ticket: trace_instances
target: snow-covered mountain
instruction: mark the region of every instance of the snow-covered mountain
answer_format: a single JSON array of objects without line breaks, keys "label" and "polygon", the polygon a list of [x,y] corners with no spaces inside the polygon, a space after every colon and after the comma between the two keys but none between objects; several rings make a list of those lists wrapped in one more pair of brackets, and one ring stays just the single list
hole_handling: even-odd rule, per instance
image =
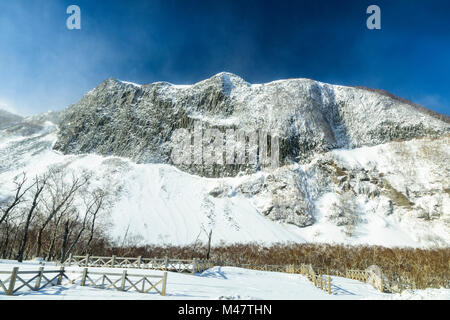
[{"label": "snow-covered mountain", "polygon": [[[230,73],[222,73],[190,86],[179,86],[161,82],[143,85],[109,79],[88,93],[76,104],[59,113],[48,113],[24,119],[9,119],[0,112],[0,194],[8,195],[13,177],[24,171],[32,174],[42,172],[54,164],[63,163],[76,170],[87,169],[93,171],[98,181],[116,186],[119,193],[111,213],[115,235],[122,236],[127,230],[143,242],[187,244],[205,236],[201,230],[213,229],[213,242],[261,241],[266,242],[293,241],[300,242],[309,241],[378,244],[389,246],[448,246],[450,242],[450,168],[448,164],[450,132],[448,117],[438,116],[405,101],[383,93],[359,88],[331,85],[307,79],[280,80],[265,84],[250,84]],[[192,130],[196,123],[225,132],[232,129],[254,132],[265,131],[280,138],[280,168],[270,168],[259,162],[250,165],[174,164],[171,157],[174,131],[181,128]]]},{"label": "snow-covered mountain", "polygon": [[4,110],[0,109],[0,129],[2,129],[12,125],[13,124],[22,121],[22,117],[11,113]]}]

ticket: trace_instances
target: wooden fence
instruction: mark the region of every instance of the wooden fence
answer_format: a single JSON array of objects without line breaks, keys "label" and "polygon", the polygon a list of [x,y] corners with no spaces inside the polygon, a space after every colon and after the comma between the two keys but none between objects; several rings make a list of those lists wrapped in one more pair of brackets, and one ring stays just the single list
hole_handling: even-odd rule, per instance
[{"label": "wooden fence", "polygon": [[69,266],[90,267],[124,268],[148,269],[153,270],[160,270],[184,273],[186,272],[191,273],[195,273],[203,271],[213,266],[211,262],[207,260],[194,259],[190,260],[182,259],[172,259],[166,258],[162,259],[152,258],[145,258],[139,257],[135,258],[127,257],[120,257],[114,256],[110,257],[92,256],[88,255],[84,256],[74,256],[70,255],[63,265]]},{"label": "wooden fence", "polygon": [[[328,276],[334,276],[343,277],[367,283],[371,285],[381,292],[388,293],[400,293],[407,289],[417,289],[418,287],[415,281],[410,279],[388,279],[382,274],[375,274],[371,269],[363,270],[347,269],[343,272],[339,270],[320,268],[314,268],[314,273],[316,276],[315,286],[323,287],[323,281],[328,282]],[[306,270],[305,268],[309,268],[309,265],[302,264],[294,265],[268,265],[246,264],[233,264],[233,266],[256,270],[288,273],[308,275],[309,279],[314,283],[314,278],[311,272]]]},{"label": "wooden fence", "polygon": [[[63,278],[68,279],[64,272],[64,268],[62,267],[58,270],[44,270],[44,267],[39,268],[39,270],[33,271],[25,270],[27,271],[20,271],[18,267],[14,267],[12,271],[0,271],[0,275],[10,275],[6,280],[0,280],[0,292],[4,291],[8,295],[12,295],[20,290],[25,287],[29,288],[33,291],[37,291],[42,289],[48,286],[60,285]],[[26,278],[26,276],[31,276],[31,278]]]},{"label": "wooden fence", "polygon": [[375,288],[382,292],[389,293],[401,293],[405,290],[410,289],[416,290],[417,286],[414,280],[408,279],[397,279],[393,280],[391,279],[387,279],[381,272],[377,273],[372,272],[370,269],[364,270],[352,270],[350,269],[345,271],[345,277],[348,278],[371,284]]},{"label": "wooden fence", "polygon": [[388,280],[381,274],[376,274],[370,270],[361,270],[347,269],[343,272],[336,270],[332,270],[321,268],[314,268],[310,265],[303,264],[295,265],[268,265],[246,264],[233,264],[233,266],[256,270],[297,274],[307,275],[309,279],[313,282],[315,286],[327,291],[331,294],[331,276],[336,276],[343,277],[367,283],[371,285],[381,292],[388,293],[400,293],[406,289],[416,289],[417,287],[414,281],[408,279],[398,280]]},{"label": "wooden fence", "polygon": [[[165,296],[167,284],[167,272],[164,272],[162,276],[138,274],[130,273],[126,270],[118,272],[89,271],[88,268],[84,268],[81,277],[81,286],[85,286],[103,289],[114,289],[127,292],[134,289],[136,291],[142,293],[147,293],[154,290],[162,296]],[[159,284],[161,288],[157,288]]]},{"label": "wooden fence", "polygon": [[[408,279],[388,279],[381,274],[381,270],[376,274],[369,268],[366,270],[345,269],[345,271],[320,268],[313,268],[314,277],[311,271],[312,266],[303,264],[293,265],[269,265],[247,264],[239,264],[227,263],[226,265],[256,270],[288,273],[308,275],[308,278],[318,287],[331,292],[331,280],[330,276],[336,276],[343,277],[371,284],[375,289],[388,293],[400,293],[406,289],[417,289],[415,281]],[[113,257],[89,256],[74,256],[70,255],[63,265],[86,267],[129,268],[158,270],[195,273],[203,271],[217,265],[221,265],[208,260],[195,259],[190,260],[186,259],[171,259],[167,258],[161,259],[136,257],[138,258],[111,256]]]},{"label": "wooden fence", "polygon": [[[63,265],[84,267],[81,273],[81,286],[87,286],[105,289],[113,289],[124,291],[136,290],[137,292],[146,293],[153,290],[164,296],[166,292],[167,280],[167,271],[197,273],[215,266],[213,262],[206,260],[161,259],[117,257],[79,256],[70,256]],[[256,270],[288,273],[305,275],[316,286],[332,295],[331,275],[349,278],[370,284],[382,292],[393,293],[400,293],[406,289],[417,289],[415,282],[409,279],[390,281],[381,274],[381,270],[375,272],[369,268],[365,270],[346,269],[345,272],[318,268],[314,269],[311,265],[302,264],[296,265],[268,265],[246,264],[233,264],[232,266]],[[4,291],[7,295],[11,295],[26,287],[36,292],[48,286],[60,285],[64,278],[74,283],[74,280],[67,277],[69,273],[80,273],[80,271],[65,271],[64,266],[57,270],[44,270],[44,266],[35,271],[20,271],[17,266],[11,271],[0,271],[0,275],[10,275],[6,280],[0,280],[0,293]],[[164,274],[160,276],[128,273],[128,271],[116,272],[89,271],[87,267],[124,268],[129,268],[159,270],[163,270]]]},{"label": "wooden fence", "polygon": [[313,268],[311,265],[306,265],[302,264],[304,265],[300,265],[299,270],[296,270],[295,265],[290,268],[294,273],[298,273],[295,271],[300,271],[299,273],[303,275],[306,275],[311,282],[318,288],[327,292],[332,295],[332,288],[331,283],[332,281],[330,275],[326,276],[324,274],[318,273]]},{"label": "wooden fence", "polygon": [[[75,283],[77,277],[70,279],[68,274],[76,274],[80,275],[80,285],[103,289],[114,289],[126,292],[132,290],[142,293],[147,293],[153,290],[165,297],[167,284],[167,272],[164,272],[162,276],[156,275],[135,274],[129,273],[126,269],[122,272],[112,272],[90,271],[86,268],[81,271],[66,271],[63,266],[58,270],[44,270],[44,266],[38,270],[32,271],[28,270],[24,271],[20,271],[18,267],[14,267],[12,271],[0,271],[0,275],[10,275],[6,280],[0,280],[0,293],[3,291],[7,295],[13,295],[26,286],[33,291],[37,291],[49,286],[61,285],[64,278],[71,283]],[[24,279],[27,274],[30,278]]]},{"label": "wooden fence", "polygon": [[316,287],[321,289],[325,291],[330,294],[332,294],[332,287],[331,283],[332,281],[330,276],[326,276],[319,272],[315,271],[311,265],[302,264],[298,265],[268,265],[246,264],[236,264],[232,266],[234,266],[249,269],[262,271],[279,272],[295,274],[301,274],[306,276]]}]

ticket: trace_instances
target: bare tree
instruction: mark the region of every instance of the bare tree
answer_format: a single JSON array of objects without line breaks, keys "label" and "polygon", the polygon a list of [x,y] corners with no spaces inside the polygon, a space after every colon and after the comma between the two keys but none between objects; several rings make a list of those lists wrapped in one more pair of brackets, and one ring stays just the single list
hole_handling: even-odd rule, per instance
[{"label": "bare tree", "polygon": [[57,237],[61,230],[59,229],[60,225],[60,223],[63,219],[63,217],[67,216],[68,210],[70,210],[73,208],[70,206],[64,206],[66,207],[62,210],[61,210],[59,214],[55,215],[55,217],[53,223],[53,229],[51,233],[51,238],[50,245],[47,251],[46,258],[46,260],[51,260],[54,256],[54,250],[56,245]]},{"label": "bare tree", "polygon": [[211,229],[208,235],[208,241],[207,248],[206,259],[208,260],[210,259],[211,245],[212,233],[212,229]]},{"label": "bare tree", "polygon": [[204,227],[205,226],[202,226],[202,230],[204,231],[208,238],[207,246],[206,251],[206,259],[209,260],[210,258],[211,247],[212,233],[212,229],[210,229],[209,234]]},{"label": "bare tree", "polygon": [[196,252],[198,247],[200,247],[202,246],[202,242],[199,239],[204,229],[203,230],[203,226],[202,228],[198,234],[195,240],[192,245],[192,257],[195,257]]},{"label": "bare tree", "polygon": [[60,260],[62,264],[65,260],[66,253],[69,236],[70,230],[70,218],[68,217],[65,221],[64,226],[64,230],[63,239],[61,247],[61,253]]},{"label": "bare tree", "polygon": [[93,206],[89,207],[91,208],[90,214],[91,212],[91,217],[89,229],[89,235],[88,240],[85,247],[85,251],[89,250],[91,244],[94,238],[95,231],[99,217],[100,213],[110,207],[111,203],[110,202],[110,198],[111,194],[105,185],[104,189],[100,188],[96,189],[92,194],[93,202]]},{"label": "bare tree", "polygon": [[[91,211],[95,203],[94,201],[89,202],[91,203],[86,203],[86,199],[84,199],[85,207],[86,209],[84,213],[84,217],[82,220],[81,225],[71,245],[65,254],[67,254],[70,254],[75,247],[78,243],[84,231],[86,230]],[[61,258],[65,258],[65,255]],[[64,260],[60,261],[64,263]]]},{"label": "bare tree", "polygon": [[[50,169],[47,173],[32,180],[30,186],[27,182],[25,173],[15,178],[15,191],[13,195],[3,202],[0,199],[0,256],[8,259],[12,257],[21,262],[29,256],[34,254],[39,257],[44,250],[46,259],[52,259],[56,256],[63,261],[68,254],[76,251],[101,250],[111,245],[110,241],[104,232],[108,222],[103,219],[103,215],[112,203],[112,187],[108,184],[98,188],[91,188],[90,181],[91,175],[85,171],[76,175],[74,171],[68,171],[67,166],[61,166]],[[30,241],[31,237],[37,241]],[[96,249],[92,249],[92,245],[96,246]]]},{"label": "bare tree", "polygon": [[9,204],[7,204],[5,208],[2,212],[0,218],[0,224],[1,224],[6,220],[9,215],[20,203],[24,201],[24,197],[27,191],[31,189],[34,185],[34,183],[27,187],[25,187],[26,182],[27,180],[26,175],[27,174],[23,173],[18,177],[16,177],[14,181],[15,187],[15,194],[12,200]]},{"label": "bare tree", "polygon": [[9,240],[7,245],[4,248],[4,258],[6,259],[10,259],[15,256],[14,251],[14,247],[17,242],[17,240],[19,237],[20,223],[21,225],[20,220],[18,223],[17,219],[10,219],[12,220],[8,220],[8,228],[10,228],[12,236],[11,238],[8,237]]},{"label": "bare tree", "polygon": [[88,183],[90,177],[86,174],[84,174],[80,177],[76,177],[72,172],[71,181],[66,183],[67,170],[63,169],[53,169],[50,174],[50,180],[48,189],[50,198],[45,200],[45,204],[48,213],[40,227],[37,235],[35,255],[36,257],[40,256],[42,244],[42,237],[46,228],[50,222],[59,212],[67,210],[73,203],[79,189]]},{"label": "bare tree", "polygon": [[23,234],[23,236],[17,257],[18,262],[22,262],[24,253],[26,246],[28,238],[28,233],[29,227],[37,206],[40,201],[40,196],[45,187],[47,180],[47,176],[43,176],[42,178],[36,177],[34,185],[35,185],[36,189],[34,193],[32,203],[30,207],[26,216],[25,224]]},{"label": "bare tree", "polygon": [[0,255],[0,257],[5,258],[7,253],[9,242],[10,244],[10,239],[12,226],[7,217],[4,221],[5,222],[2,226],[0,223],[0,235],[2,236],[0,250],[1,250]]}]

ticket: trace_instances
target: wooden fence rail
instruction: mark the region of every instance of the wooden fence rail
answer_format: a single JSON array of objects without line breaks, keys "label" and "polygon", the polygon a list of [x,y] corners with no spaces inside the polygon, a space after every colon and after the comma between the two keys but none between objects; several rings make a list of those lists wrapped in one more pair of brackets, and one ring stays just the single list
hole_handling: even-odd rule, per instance
[{"label": "wooden fence rail", "polygon": [[70,255],[63,265],[68,266],[91,267],[125,268],[147,269],[154,270],[160,270],[184,273],[195,273],[203,271],[213,266],[211,262],[207,260],[194,259],[190,260],[184,259],[173,259],[165,258],[161,259],[155,258],[147,258],[139,257],[135,258],[127,257],[120,257],[114,256],[110,257],[92,256],[88,255],[84,256],[74,256]]},{"label": "wooden fence rail", "polygon": [[[12,271],[0,271],[0,275],[10,275],[4,280],[0,280],[0,294],[2,291],[7,295],[13,295],[26,286],[33,291],[38,291],[48,286],[61,285],[64,278],[71,283],[75,283],[75,279],[68,276],[70,274],[80,274],[81,286],[87,286],[104,289],[114,289],[126,292],[132,290],[142,293],[147,293],[153,290],[165,297],[167,285],[167,272],[164,272],[162,276],[156,275],[152,275],[128,273],[127,271],[112,273],[114,272],[89,271],[87,267],[80,271],[66,271],[63,266],[58,270],[44,270],[44,266],[38,270],[30,271],[32,270],[20,271],[18,267],[14,267]],[[27,274],[31,278],[24,278]]]},{"label": "wooden fence rail", "polygon": [[367,282],[370,276],[368,272],[364,270],[356,270],[349,269],[345,271],[347,272],[346,273],[345,277],[363,282]]}]

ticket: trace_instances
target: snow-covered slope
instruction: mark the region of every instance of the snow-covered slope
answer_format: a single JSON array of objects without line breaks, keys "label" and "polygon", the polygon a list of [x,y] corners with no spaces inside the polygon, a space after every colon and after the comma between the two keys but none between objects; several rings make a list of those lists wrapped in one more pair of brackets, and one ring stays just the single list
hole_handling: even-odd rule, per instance
[{"label": "snow-covered slope", "polygon": [[[13,178],[24,171],[32,175],[44,172],[54,164],[64,164],[78,172],[86,169],[93,173],[96,181],[114,186],[118,193],[111,212],[114,237],[132,239],[143,243],[192,244],[196,239],[205,240],[205,231],[213,230],[213,243],[258,241],[267,243],[287,241],[304,242],[314,241],[393,246],[448,246],[450,242],[450,196],[449,139],[450,125],[407,104],[377,93],[361,89],[329,85],[305,79],[283,80],[267,84],[251,85],[234,75],[223,73],[191,86],[178,86],[162,83],[141,86],[109,79],[86,95],[80,102],[61,113],[49,113],[14,122],[0,131],[0,199],[11,193]],[[169,160],[171,133],[177,128],[190,126],[196,120],[223,129],[233,127],[253,130],[264,127],[277,131],[283,138],[281,167],[276,169],[256,167],[251,170],[224,167],[212,175],[206,170],[172,166]]]},{"label": "snow-covered slope", "polygon": [[20,122],[22,119],[22,117],[11,113],[4,110],[0,109],[0,129],[6,128],[12,124]]}]

